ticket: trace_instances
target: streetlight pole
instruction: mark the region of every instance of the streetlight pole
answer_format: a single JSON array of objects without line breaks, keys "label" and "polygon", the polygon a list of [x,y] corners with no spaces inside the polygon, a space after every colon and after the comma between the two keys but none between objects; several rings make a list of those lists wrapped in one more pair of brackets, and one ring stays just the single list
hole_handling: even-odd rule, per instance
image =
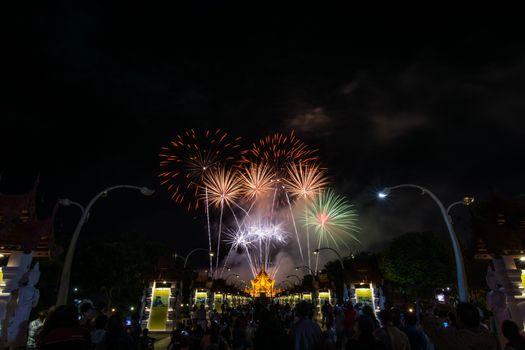
[{"label": "streetlight pole", "polygon": [[69,290],[72,264],[77,242],[82,228],[87,220],[91,208],[99,198],[106,195],[110,191],[117,189],[125,188],[139,190],[143,195],[148,196],[152,195],[155,191],[147,188],[148,187],[141,187],[129,185],[117,185],[105,189],[94,196],[85,208],[77,202],[70,201],[69,199],[63,199],[58,202],[65,206],[74,205],[80,208],[82,212],[82,214],[77,224],[70,243],[68,249],[64,263],[61,276],[56,305],[59,306],[67,303]]},{"label": "streetlight pole", "polygon": [[298,266],[295,268],[297,272],[299,269],[303,269],[305,268],[309,270],[312,275],[315,275],[314,271],[308,266],[304,265],[302,266]]},{"label": "streetlight pole", "polygon": [[333,252],[337,255],[339,261],[342,269],[344,273],[344,264],[343,259],[337,250],[334,249],[330,247],[321,247],[323,248],[319,248],[315,250],[314,250],[313,254],[316,255],[322,250],[329,250]]},{"label": "streetlight pole", "polygon": [[342,257],[337,250],[334,249],[330,247],[322,247],[315,250],[314,250],[313,254],[315,255],[319,254],[319,251],[324,250],[329,250],[335,253],[337,256],[341,266],[343,277],[343,303],[348,297],[348,290],[346,284],[346,282],[344,276],[345,271],[343,258]]},{"label": "streetlight pole", "polygon": [[298,282],[298,285],[301,285],[301,280],[299,276],[294,274],[286,276],[286,278],[289,278],[293,277],[297,278]]},{"label": "streetlight pole", "polygon": [[287,287],[285,286],[284,285],[285,282],[289,283],[291,288],[295,287],[294,286],[288,279],[284,279],[286,280],[282,280],[278,285],[282,285],[285,289]]},{"label": "streetlight pole", "polygon": [[209,253],[210,259],[214,256],[213,252],[207,249],[203,248],[196,248],[192,250],[185,256],[183,256],[176,254],[173,255],[174,258],[179,258],[184,260],[183,271],[183,276],[180,283],[180,292],[182,297],[182,301],[184,304],[183,291],[183,282],[185,275],[184,275],[188,261],[189,257],[194,253],[198,251],[205,251]]},{"label": "streetlight pole", "polygon": [[210,257],[213,257],[214,255],[215,254],[211,251],[207,249],[203,248],[195,248],[187,254],[184,258],[184,269],[186,269],[186,267],[189,257],[194,253],[198,251],[204,251],[208,252]]},{"label": "streetlight pole", "polygon": [[459,297],[461,302],[468,302],[468,288],[466,278],[465,268],[463,259],[458,239],[452,224],[452,220],[449,214],[450,209],[454,206],[460,204],[469,205],[475,200],[471,197],[466,197],[461,201],[454,202],[445,209],[443,204],[436,195],[427,189],[421,186],[413,184],[403,184],[386,188],[377,195],[381,198],[385,198],[390,194],[391,190],[399,188],[415,188],[421,190],[423,194],[428,194],[435,202],[439,208],[448,230],[450,240],[452,244],[455,260]]},{"label": "streetlight pole", "polygon": [[[245,283],[245,280],[240,280],[242,281],[237,281],[234,283],[234,287],[240,290],[242,290],[243,283],[245,286],[246,281]],[[239,283],[239,287],[238,285]]]},{"label": "streetlight pole", "polygon": [[228,279],[233,276],[235,276],[237,278],[241,277],[237,274],[229,274],[225,279],[225,283],[227,283]]},{"label": "streetlight pole", "polygon": [[452,218],[450,214],[450,211],[454,206],[459,205],[463,205],[467,206],[473,203],[474,202],[474,198],[472,197],[464,197],[463,200],[454,202],[449,205],[446,210],[447,215],[449,220],[451,223],[452,225],[453,221]]}]

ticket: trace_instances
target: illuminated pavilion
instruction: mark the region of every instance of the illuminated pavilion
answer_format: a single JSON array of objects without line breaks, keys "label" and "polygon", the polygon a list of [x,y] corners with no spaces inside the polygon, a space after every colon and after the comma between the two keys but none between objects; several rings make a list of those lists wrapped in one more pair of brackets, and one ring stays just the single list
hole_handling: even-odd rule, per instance
[{"label": "illuminated pavilion", "polygon": [[266,272],[263,267],[259,273],[255,277],[251,282],[251,287],[245,291],[250,294],[253,298],[268,297],[272,298],[280,291],[274,288],[275,281]]}]

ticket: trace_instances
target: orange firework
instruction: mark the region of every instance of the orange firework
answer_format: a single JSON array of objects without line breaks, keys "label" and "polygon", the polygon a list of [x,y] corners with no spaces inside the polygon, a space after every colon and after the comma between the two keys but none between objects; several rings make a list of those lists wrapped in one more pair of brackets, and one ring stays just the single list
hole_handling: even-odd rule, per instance
[{"label": "orange firework", "polygon": [[226,169],[223,167],[217,167],[205,173],[204,182],[205,191],[202,191],[201,199],[206,200],[206,196],[208,196],[208,200],[210,204],[219,207],[225,204],[230,206],[243,195],[243,191],[240,178],[237,173],[230,169]]},{"label": "orange firework", "polygon": [[161,147],[160,158],[160,166],[162,170],[159,174],[162,186],[166,186],[167,190],[171,193],[171,197],[175,202],[180,203],[184,202],[189,193],[192,197],[187,199],[189,211],[193,206],[196,210],[199,206],[198,188],[202,186],[205,175],[209,170],[218,168],[219,164],[228,163],[232,163],[237,155],[244,153],[240,151],[240,138],[231,139],[227,133],[220,130],[199,132],[191,129],[175,137],[167,147]]},{"label": "orange firework", "polygon": [[252,145],[252,147],[242,159],[243,162],[249,162],[254,159],[260,162],[264,162],[271,166],[276,172],[280,173],[289,163],[308,163],[317,160],[317,150],[308,148],[308,146],[295,136],[294,130],[288,135],[278,133],[264,137]]},{"label": "orange firework", "polygon": [[242,170],[241,174],[242,184],[243,188],[244,196],[251,199],[255,199],[261,196],[266,194],[274,188],[273,180],[274,174],[271,169],[267,164],[263,163],[259,164],[255,163],[249,163],[249,165]]},{"label": "orange firework", "polygon": [[310,199],[325,189],[328,183],[324,170],[320,168],[320,166],[316,164],[290,164],[287,169],[288,171],[287,175],[284,180],[286,191],[295,197],[300,197],[306,199]]}]

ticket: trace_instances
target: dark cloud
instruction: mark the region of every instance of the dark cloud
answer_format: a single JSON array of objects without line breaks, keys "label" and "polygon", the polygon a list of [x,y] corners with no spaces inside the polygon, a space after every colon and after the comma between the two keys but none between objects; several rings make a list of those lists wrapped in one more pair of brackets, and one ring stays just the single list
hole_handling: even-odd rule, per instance
[{"label": "dark cloud", "polygon": [[317,137],[321,136],[325,137],[330,135],[333,131],[332,125],[333,123],[332,119],[324,112],[323,108],[318,107],[303,112],[287,119],[286,123],[288,129],[294,130],[308,137],[314,136]]}]

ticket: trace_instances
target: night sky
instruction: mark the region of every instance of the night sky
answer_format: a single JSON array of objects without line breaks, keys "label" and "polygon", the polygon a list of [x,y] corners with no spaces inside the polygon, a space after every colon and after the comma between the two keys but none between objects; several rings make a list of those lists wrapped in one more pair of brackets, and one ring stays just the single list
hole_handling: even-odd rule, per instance
[{"label": "night sky", "polygon": [[[247,145],[268,133],[296,131],[299,137],[320,151],[322,162],[327,166],[335,188],[349,198],[360,210],[364,249],[375,249],[392,236],[409,231],[431,230],[445,235],[445,228],[433,202],[416,191],[399,190],[388,203],[378,203],[374,194],[384,186],[410,182],[429,187],[447,204],[471,193],[481,201],[489,196],[490,189],[505,197],[525,193],[523,157],[525,149],[525,64],[522,20],[510,10],[475,16],[469,12],[440,14],[398,15],[361,10],[327,9],[240,8],[201,4],[195,8],[161,7],[148,2],[136,5],[70,1],[55,5],[41,4],[18,11],[10,19],[2,53],[2,86],[0,154],[4,173],[0,188],[5,194],[28,190],[39,171],[40,175],[39,203],[48,211],[57,198],[67,197],[85,204],[98,191],[115,184],[147,185],[158,190],[154,197],[146,198],[135,192],[115,192],[95,205],[82,239],[138,232],[166,243],[180,253],[207,244],[203,214],[190,213],[171,202],[157,179],[159,147],[187,128],[220,128],[243,137]],[[57,217],[57,236],[70,236],[78,213],[74,208],[62,208]],[[454,215],[463,238],[468,239],[468,211],[457,207]]]}]

